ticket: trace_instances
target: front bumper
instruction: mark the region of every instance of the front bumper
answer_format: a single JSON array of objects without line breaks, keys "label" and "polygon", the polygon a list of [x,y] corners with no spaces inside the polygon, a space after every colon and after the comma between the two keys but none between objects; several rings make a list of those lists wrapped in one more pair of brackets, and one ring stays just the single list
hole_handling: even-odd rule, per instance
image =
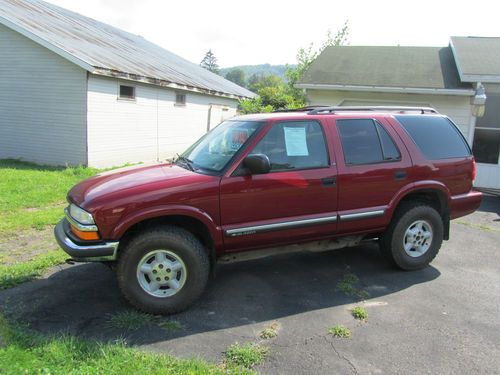
[{"label": "front bumper", "polygon": [[117,253],[119,242],[94,241],[86,243],[77,240],[70,232],[70,226],[66,218],[63,218],[56,226],[54,230],[55,237],[60,247],[76,261],[113,261],[117,259]]}]

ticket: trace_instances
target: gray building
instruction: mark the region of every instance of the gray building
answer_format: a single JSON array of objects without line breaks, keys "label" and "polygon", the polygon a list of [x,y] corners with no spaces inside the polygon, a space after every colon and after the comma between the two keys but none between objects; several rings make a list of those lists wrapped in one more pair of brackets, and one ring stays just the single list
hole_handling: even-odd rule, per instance
[{"label": "gray building", "polygon": [[500,38],[452,37],[449,47],[427,47],[339,46],[326,48],[309,68],[296,86],[305,90],[309,105],[383,105],[430,106],[453,119],[472,147],[477,163],[477,173],[476,186],[485,188],[500,189]]},{"label": "gray building", "polygon": [[176,55],[140,37],[81,15],[39,0],[0,0],[0,158],[12,158],[52,165],[77,164],[104,167],[164,159],[180,152],[209,129],[224,119],[235,115],[239,99],[254,96],[251,92]]}]

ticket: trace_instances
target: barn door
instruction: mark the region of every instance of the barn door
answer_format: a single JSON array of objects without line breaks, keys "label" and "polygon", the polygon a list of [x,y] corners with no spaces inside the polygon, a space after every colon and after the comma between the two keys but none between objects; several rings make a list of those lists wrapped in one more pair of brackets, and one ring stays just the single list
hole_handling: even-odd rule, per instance
[{"label": "barn door", "polygon": [[227,118],[229,117],[229,109],[227,106],[216,104],[211,104],[209,107],[208,113],[207,132],[209,131],[215,127]]}]

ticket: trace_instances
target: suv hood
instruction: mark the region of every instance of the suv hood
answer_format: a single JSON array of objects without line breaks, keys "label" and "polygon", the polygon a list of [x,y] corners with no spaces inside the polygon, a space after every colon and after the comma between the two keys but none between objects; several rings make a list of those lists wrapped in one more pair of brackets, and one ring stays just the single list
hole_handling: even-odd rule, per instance
[{"label": "suv hood", "polygon": [[[87,211],[92,212],[100,207],[118,201],[125,204],[124,200],[153,200],[165,195],[173,188],[183,185],[197,184],[216,179],[217,177],[204,175],[189,171],[174,164],[165,164],[142,167],[125,168],[102,173],[85,180],[74,186],[68,193],[68,201],[73,202]],[[142,195],[146,194],[147,198]]]}]

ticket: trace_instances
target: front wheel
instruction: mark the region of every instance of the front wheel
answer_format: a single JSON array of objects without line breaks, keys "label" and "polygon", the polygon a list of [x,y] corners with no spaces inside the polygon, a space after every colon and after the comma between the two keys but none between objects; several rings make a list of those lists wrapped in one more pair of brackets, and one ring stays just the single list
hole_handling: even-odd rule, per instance
[{"label": "front wheel", "polygon": [[391,223],[381,238],[380,243],[381,251],[390,262],[405,270],[415,270],[424,268],[433,260],[438,253],[443,240],[443,222],[441,217],[437,211],[432,207],[420,202],[408,202],[401,205],[397,210]]},{"label": "front wheel", "polygon": [[209,274],[209,258],[206,250],[195,236],[181,228],[166,226],[149,230],[140,234],[132,239],[123,250],[118,261],[117,270],[118,283],[124,295],[134,306],[143,311],[155,314],[169,314],[179,312],[190,306],[202,293],[207,283]]}]

